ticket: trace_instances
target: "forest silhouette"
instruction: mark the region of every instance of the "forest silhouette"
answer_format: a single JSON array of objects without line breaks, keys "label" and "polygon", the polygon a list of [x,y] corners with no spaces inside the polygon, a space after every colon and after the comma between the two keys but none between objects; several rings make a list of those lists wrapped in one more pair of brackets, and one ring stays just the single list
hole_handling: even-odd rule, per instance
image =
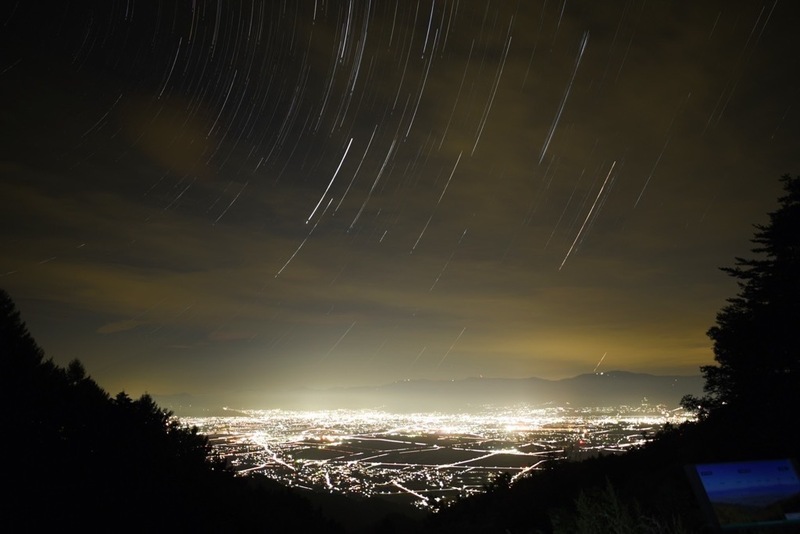
[{"label": "forest silhouette", "polygon": [[[710,531],[696,503],[684,471],[686,464],[757,459],[797,458],[800,433],[795,423],[800,391],[800,177],[782,177],[784,192],[767,225],[756,225],[751,259],[735,258],[735,267],[722,269],[739,282],[739,293],[722,308],[708,334],[714,344],[715,365],[702,366],[706,394],[701,398],[685,397],[682,404],[698,413],[698,421],[665,427],[644,445],[620,455],[601,456],[577,462],[563,461],[511,483],[508,477],[499,478],[482,493],[456,502],[423,519],[388,515],[362,531],[383,532],[681,533]],[[124,391],[112,397],[91,378],[77,359],[63,369],[47,358],[28,331],[11,297],[0,289],[0,388],[5,414],[4,510],[0,524],[5,532],[77,529],[89,532],[346,532],[306,497],[262,477],[237,477],[223,462],[213,459],[207,438],[182,425],[148,395],[133,400]],[[371,505],[366,499],[344,507],[358,515]]]},{"label": "forest silhouette", "polygon": [[76,529],[85,532],[337,532],[339,527],[322,517],[308,501],[273,482],[256,478],[237,478],[222,462],[211,459],[209,441],[193,428],[182,427],[167,410],[160,409],[148,394],[134,400],[122,391],[113,398],[94,382],[77,359],[63,369],[47,359],[28,331],[9,295],[0,289],[0,351],[3,363],[0,387],[4,409],[5,455],[3,513],[0,517],[3,532],[34,532]]}]

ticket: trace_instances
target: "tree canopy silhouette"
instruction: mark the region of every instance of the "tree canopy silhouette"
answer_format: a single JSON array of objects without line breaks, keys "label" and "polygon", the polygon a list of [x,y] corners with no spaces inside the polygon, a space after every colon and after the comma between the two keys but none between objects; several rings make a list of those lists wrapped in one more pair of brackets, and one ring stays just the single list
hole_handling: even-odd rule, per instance
[{"label": "tree canopy silhouette", "polygon": [[[800,402],[800,177],[781,177],[784,193],[766,225],[755,225],[753,259],[736,258],[734,267],[722,269],[739,283],[739,292],[718,312],[716,324],[707,331],[713,341],[716,364],[700,367],[705,380],[705,397],[685,396],[682,402],[686,408],[700,408],[701,420],[666,426],[650,441],[621,455],[603,455],[576,462],[552,462],[542,471],[535,471],[507,486],[488,488],[488,492],[468,497],[440,511],[432,520],[444,532],[656,532],[661,533],[710,532],[683,470],[687,464],[763,458],[796,457],[800,430],[790,417]],[[789,532],[776,527],[775,532]]]},{"label": "tree canopy silhouette", "polygon": [[0,470],[6,492],[0,500],[0,530],[9,532],[62,530],[136,532],[194,531],[198,532],[337,531],[337,526],[326,519],[305,499],[269,481],[243,480],[217,461],[209,460],[209,441],[194,428],[185,428],[146,394],[135,400],[122,391],[112,398],[89,377],[80,361],[74,360],[65,369],[54,364],[34,341],[9,295],[0,288],[0,395],[4,416],[5,464]]},{"label": "tree canopy silhouette", "polygon": [[721,269],[738,281],[739,291],[718,313],[715,324],[706,333],[712,339],[716,365],[701,366],[707,395],[700,399],[688,396],[683,399],[684,406],[698,410],[703,418],[728,407],[737,411],[779,411],[794,402],[796,407],[800,388],[800,176],[786,176],[781,177],[784,193],[778,200],[779,208],[769,214],[769,222],[765,225],[755,225],[753,259],[736,257],[735,266]]}]

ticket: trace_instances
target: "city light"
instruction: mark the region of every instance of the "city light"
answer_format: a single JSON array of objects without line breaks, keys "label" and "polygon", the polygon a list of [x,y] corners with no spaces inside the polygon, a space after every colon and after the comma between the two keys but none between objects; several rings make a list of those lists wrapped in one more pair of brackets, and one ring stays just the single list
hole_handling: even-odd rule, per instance
[{"label": "city light", "polygon": [[353,495],[372,496],[434,509],[456,498],[482,491],[501,474],[508,474],[512,480],[557,461],[572,460],[603,454],[616,454],[643,443],[667,422],[677,423],[690,418],[688,413],[667,410],[660,406],[578,408],[536,408],[520,405],[502,408],[487,407],[479,413],[391,413],[378,410],[245,411],[236,416],[183,418],[182,423],[198,427],[199,431],[208,436],[215,456],[223,459],[241,476],[261,474],[289,486]]}]

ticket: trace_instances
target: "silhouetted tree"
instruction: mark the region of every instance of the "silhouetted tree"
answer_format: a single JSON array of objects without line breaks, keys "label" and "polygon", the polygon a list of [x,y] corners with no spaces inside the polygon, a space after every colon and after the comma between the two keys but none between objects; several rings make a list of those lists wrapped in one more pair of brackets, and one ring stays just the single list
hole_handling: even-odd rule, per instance
[{"label": "silhouetted tree", "polygon": [[64,379],[63,372],[49,360],[44,360],[44,353],[31,336],[14,303],[8,294],[0,288],[0,355],[2,359],[0,363],[0,400],[17,403],[26,402],[37,404],[39,400],[31,394],[30,385],[35,382],[54,385]]},{"label": "silhouetted tree", "polygon": [[770,457],[796,456],[800,433],[790,416],[800,403],[800,177],[782,177],[785,194],[778,199],[780,208],[769,214],[769,224],[755,226],[753,259],[736,258],[734,267],[722,269],[739,282],[739,293],[718,312],[716,324],[707,332],[713,341],[716,365],[702,366],[706,395],[700,399],[691,396],[683,397],[684,407],[702,407],[703,421],[667,426],[643,446],[619,455],[600,456],[573,462],[554,462],[546,469],[516,480],[511,486],[500,484],[487,487],[486,492],[460,500],[445,508],[431,519],[432,526],[443,532],[626,532],[671,533],[708,531],[683,469],[686,464]]},{"label": "silhouetted tree", "polygon": [[739,291],[717,315],[716,324],[706,333],[713,340],[716,365],[702,366],[701,371],[706,381],[704,389],[707,395],[700,399],[688,396],[683,399],[683,406],[696,409],[705,417],[728,406],[739,413],[743,410],[754,411],[779,411],[797,401],[800,388],[800,176],[792,177],[786,175],[781,178],[785,194],[778,199],[779,208],[769,214],[769,224],[757,225],[752,242],[756,245],[751,251],[757,256],[752,259],[736,258],[734,267],[722,269],[738,281]]},{"label": "silhouetted tree", "polygon": [[147,394],[134,401],[123,391],[112,398],[95,383],[79,360],[72,360],[65,369],[54,364],[34,341],[9,295],[0,289],[0,400],[2,404],[6,460],[0,470],[5,492],[0,498],[0,532],[32,531],[131,532],[336,532],[339,527],[322,517],[308,501],[284,488],[251,486],[218,461],[209,461],[209,441],[194,428],[185,428]]}]

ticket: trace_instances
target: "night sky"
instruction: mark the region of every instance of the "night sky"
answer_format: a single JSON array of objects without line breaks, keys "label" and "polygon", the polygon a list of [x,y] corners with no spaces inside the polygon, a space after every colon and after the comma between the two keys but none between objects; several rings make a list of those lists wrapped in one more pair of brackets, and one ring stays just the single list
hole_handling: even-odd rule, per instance
[{"label": "night sky", "polygon": [[798,9],[792,1],[469,1],[156,1],[41,2],[25,0],[0,8],[0,203],[0,286],[11,294],[38,343],[60,366],[77,357],[107,392],[209,394],[235,400],[290,388],[380,384],[403,379],[456,379],[473,376],[561,378],[595,371],[624,370],[662,374],[695,374],[714,359],[706,332],[737,285],[718,268],[749,254],[754,223],[765,223],[781,191],[779,176],[800,173]]}]

